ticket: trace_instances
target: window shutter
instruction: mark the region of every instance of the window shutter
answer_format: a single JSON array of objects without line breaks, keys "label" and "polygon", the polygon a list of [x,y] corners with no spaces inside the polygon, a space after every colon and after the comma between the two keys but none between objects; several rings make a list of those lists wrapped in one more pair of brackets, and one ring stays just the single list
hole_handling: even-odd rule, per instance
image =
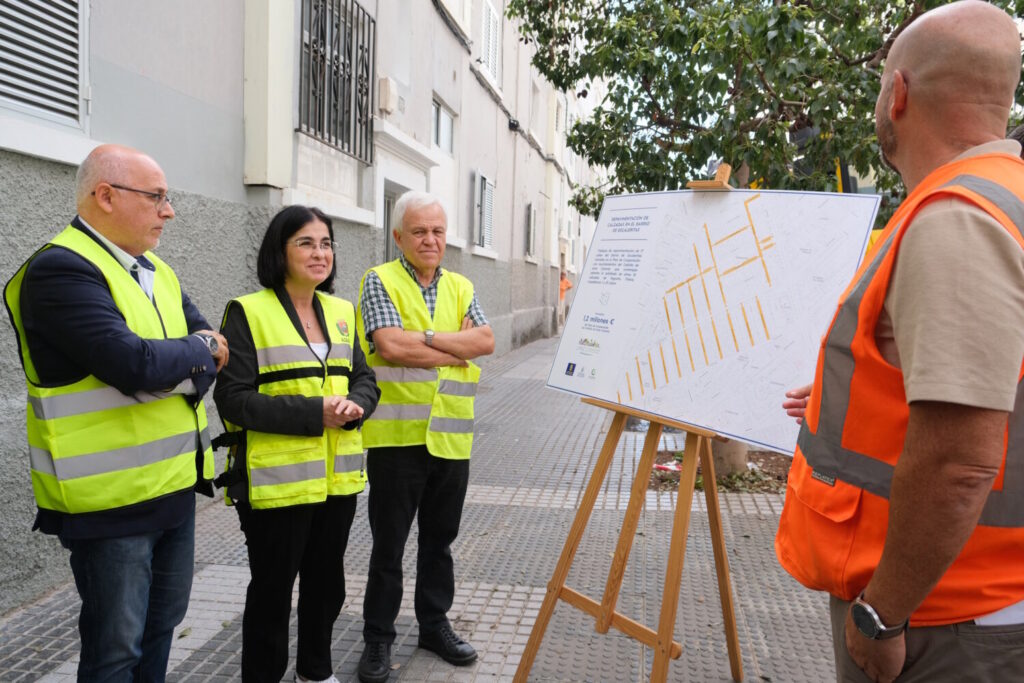
[{"label": "window shutter", "polygon": [[483,3],[483,17],[481,51],[480,59],[487,71],[496,79],[498,78],[498,66],[500,46],[501,28],[500,17],[488,0]]},{"label": "window shutter", "polygon": [[6,0],[0,3],[0,67],[0,97],[24,105],[78,122],[80,115],[80,99],[79,10],[77,2],[66,0]]},{"label": "window shutter", "polygon": [[532,256],[536,255],[537,250],[536,229],[536,210],[535,205],[531,203],[527,206],[526,254]]},{"label": "window shutter", "polygon": [[483,215],[482,226],[483,228],[481,246],[490,247],[493,242],[493,184],[484,177],[483,188],[484,192],[482,204],[482,211]]},{"label": "window shutter", "polygon": [[491,32],[491,41],[489,46],[491,71],[493,75],[497,78],[498,74],[500,35],[500,21],[498,16],[492,7],[491,12],[491,21],[492,25]]}]

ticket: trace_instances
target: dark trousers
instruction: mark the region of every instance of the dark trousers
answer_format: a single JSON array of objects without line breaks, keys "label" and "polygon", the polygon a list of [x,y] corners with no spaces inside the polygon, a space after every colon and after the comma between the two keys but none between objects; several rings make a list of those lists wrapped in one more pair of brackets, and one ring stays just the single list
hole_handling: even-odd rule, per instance
[{"label": "dark trousers", "polygon": [[367,472],[370,488],[368,504],[373,543],[363,612],[365,641],[393,643],[397,634],[394,626],[402,598],[402,562],[405,546],[414,517],[418,518],[419,535],[414,606],[421,632],[433,631],[447,624],[447,613],[454,599],[454,572],[450,546],[457,536],[468,482],[469,460],[449,460],[431,456],[425,446],[403,447],[370,449],[367,460]]},{"label": "dark trousers", "polygon": [[293,585],[299,575],[297,673],[307,679],[322,680],[332,676],[331,647],[332,628],[345,599],[344,555],[356,507],[356,495],[329,497],[325,503],[270,509],[254,510],[247,504],[239,504],[237,508],[248,551],[251,580],[248,586],[243,620],[242,681],[279,683],[284,677],[288,662],[288,631]]}]

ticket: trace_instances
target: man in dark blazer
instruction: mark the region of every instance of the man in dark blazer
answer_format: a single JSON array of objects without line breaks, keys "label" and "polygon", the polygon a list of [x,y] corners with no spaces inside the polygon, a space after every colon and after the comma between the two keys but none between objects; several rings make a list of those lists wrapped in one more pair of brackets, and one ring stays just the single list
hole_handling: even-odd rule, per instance
[{"label": "man in dark blazer", "polygon": [[228,357],[227,345],[182,291],[172,270],[153,254],[167,220],[175,216],[163,172],[152,158],[127,147],[104,145],[95,149],[80,166],[76,180],[77,218],[24,264],[5,288],[5,299],[16,330],[29,394],[27,417],[33,487],[39,509],[33,529],[56,536],[70,552],[70,563],[83,604],[79,624],[82,647],[78,680],[164,680],[173,630],[186,613],[193,571],[195,489],[212,495],[209,438],[202,398]]}]

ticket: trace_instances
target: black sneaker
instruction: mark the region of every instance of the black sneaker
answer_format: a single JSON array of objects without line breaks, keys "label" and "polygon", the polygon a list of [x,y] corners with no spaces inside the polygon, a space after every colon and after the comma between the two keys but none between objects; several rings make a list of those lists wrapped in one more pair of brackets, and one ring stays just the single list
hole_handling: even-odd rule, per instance
[{"label": "black sneaker", "polygon": [[383,642],[367,642],[359,662],[357,672],[359,680],[363,683],[384,683],[390,675],[390,644]]},{"label": "black sneaker", "polygon": [[450,625],[446,624],[439,629],[431,632],[421,632],[419,636],[418,647],[431,651],[453,665],[460,666],[468,665],[477,659],[477,654],[474,648],[455,633]]}]

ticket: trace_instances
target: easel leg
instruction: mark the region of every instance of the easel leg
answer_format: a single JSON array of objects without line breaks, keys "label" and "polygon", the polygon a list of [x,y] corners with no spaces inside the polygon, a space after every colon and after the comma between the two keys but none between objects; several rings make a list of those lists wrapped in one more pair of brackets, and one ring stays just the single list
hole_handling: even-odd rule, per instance
[{"label": "easel leg", "polygon": [[514,677],[514,683],[525,683],[533,664],[541,642],[562,590],[598,495],[605,479],[617,445],[620,439],[627,418],[626,414],[616,412],[596,464],[589,481],[556,567],[549,583],[547,591]]},{"label": "easel leg", "polygon": [[601,606],[600,616],[596,621],[595,628],[598,633],[606,633],[609,629],[615,609],[627,563],[641,512],[645,501],[647,489],[662,431],[662,424],[652,422],[646,437],[630,495],[618,542],[609,573]]},{"label": "easel leg", "polygon": [[735,617],[730,575],[723,530],[721,513],[717,491],[711,444],[709,439],[704,439],[700,453],[701,465],[705,484],[704,488],[717,576],[731,670],[733,680],[738,682],[743,680],[743,673],[737,626]]},{"label": "easel leg", "polygon": [[681,471],[669,551],[658,630],[658,645],[654,653],[654,660],[650,679],[651,683],[660,683],[666,680],[676,618],[691,507],[693,498],[700,441],[708,440],[691,433],[687,433],[682,467]]}]

